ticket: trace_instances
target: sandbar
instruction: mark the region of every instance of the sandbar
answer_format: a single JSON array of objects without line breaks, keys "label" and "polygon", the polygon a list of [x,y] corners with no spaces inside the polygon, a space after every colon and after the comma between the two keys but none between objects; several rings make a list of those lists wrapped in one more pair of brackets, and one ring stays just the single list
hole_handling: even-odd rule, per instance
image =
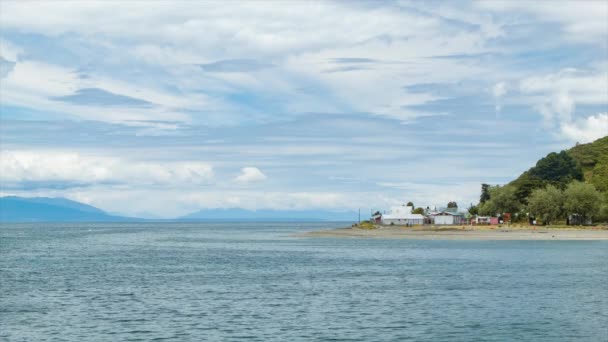
[{"label": "sandbar", "polygon": [[369,238],[392,239],[414,239],[437,240],[608,240],[608,226],[560,228],[555,228],[535,226],[513,227],[501,226],[424,226],[412,227],[390,226],[378,226],[374,229],[369,229],[354,227],[315,231],[295,234],[299,237],[318,238]]}]

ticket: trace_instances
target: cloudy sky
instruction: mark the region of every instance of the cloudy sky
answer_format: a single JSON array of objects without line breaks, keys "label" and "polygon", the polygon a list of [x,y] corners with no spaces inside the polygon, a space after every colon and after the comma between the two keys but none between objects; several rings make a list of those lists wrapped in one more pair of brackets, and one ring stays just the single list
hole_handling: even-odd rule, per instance
[{"label": "cloudy sky", "polygon": [[124,1],[118,2],[0,1],[0,174],[2,195],[61,196],[91,204],[114,213],[160,217],[177,216],[203,208],[348,209],[385,208],[411,199],[417,205],[443,205],[452,199],[464,206],[478,199],[480,183],[503,184],[520,174],[547,153],[608,135],[608,3],[604,1],[574,2],[543,1],[425,2],[198,2]]}]

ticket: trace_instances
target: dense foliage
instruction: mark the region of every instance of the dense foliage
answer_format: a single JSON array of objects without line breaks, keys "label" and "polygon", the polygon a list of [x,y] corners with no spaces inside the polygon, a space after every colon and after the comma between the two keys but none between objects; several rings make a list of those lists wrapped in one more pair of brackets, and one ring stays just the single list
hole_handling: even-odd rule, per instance
[{"label": "dense foliage", "polygon": [[537,162],[536,166],[529,170],[529,176],[533,179],[537,179],[556,184],[566,184],[574,180],[583,180],[583,175],[581,167],[577,164],[576,160],[569,155],[566,151],[562,151],[559,153],[552,152]]},{"label": "dense foliage", "polygon": [[594,185],[596,189],[602,192],[608,192],[608,136],[589,144],[585,144],[577,145],[568,151],[571,156],[576,160],[577,160],[583,171],[585,181]]},{"label": "dense foliage", "polygon": [[583,217],[583,219],[591,219],[599,214],[602,204],[602,195],[596,190],[594,185],[580,182],[572,182],[566,189],[564,192],[564,211],[571,214],[577,214]]},{"label": "dense foliage", "polygon": [[569,155],[567,151],[562,151],[559,153],[551,153],[538,161],[536,165],[525,172],[517,179],[510,183],[516,188],[516,196],[519,201],[526,205],[528,198],[534,189],[544,188],[547,185],[553,185],[563,190],[573,180],[583,181],[583,173],[582,169],[576,160]]},{"label": "dense foliage", "polygon": [[412,212],[414,214],[419,214],[424,215],[425,213],[425,212],[424,208],[420,207],[419,208],[415,208]]},{"label": "dense foliage", "polygon": [[515,213],[519,211],[521,207],[521,203],[517,198],[515,192],[516,192],[516,188],[510,185],[505,186],[493,186],[488,189],[490,198],[482,204],[480,205],[479,212],[480,214],[489,216],[500,215],[504,213]]},{"label": "dense foliage", "polygon": [[479,213],[479,206],[473,205],[472,202],[467,210],[468,211],[470,215],[478,215]]},{"label": "dense foliage", "polygon": [[563,191],[553,185],[549,185],[543,189],[537,189],[533,191],[529,198],[529,202],[528,207],[530,215],[541,219],[543,223],[550,224],[563,216]]},{"label": "dense foliage", "polygon": [[482,204],[488,200],[489,200],[490,197],[489,192],[490,185],[488,184],[482,184],[481,187],[480,204]]},{"label": "dense foliage", "polygon": [[471,206],[471,210],[475,211],[482,215],[500,215],[504,213],[510,213],[523,219],[529,214],[538,218],[545,223],[551,223],[557,220],[565,220],[567,216],[575,214],[587,219],[608,221],[608,136],[587,144],[578,145],[569,150],[549,154],[537,162],[535,166],[531,168],[515,180],[504,186],[493,186],[486,184],[482,184],[479,206]]}]

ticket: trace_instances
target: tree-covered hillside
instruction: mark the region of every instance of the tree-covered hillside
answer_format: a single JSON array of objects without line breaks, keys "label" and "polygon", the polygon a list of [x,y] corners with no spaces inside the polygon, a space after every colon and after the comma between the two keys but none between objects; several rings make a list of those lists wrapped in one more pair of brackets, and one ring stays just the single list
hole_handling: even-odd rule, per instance
[{"label": "tree-covered hillside", "polygon": [[601,192],[608,192],[608,135],[606,137],[599,139],[592,143],[586,144],[579,144],[568,151],[568,154],[578,162],[584,175],[585,182],[592,184]]},{"label": "tree-covered hillside", "polygon": [[[530,214],[540,214],[544,217],[543,221],[551,221],[557,219],[564,219],[569,215],[578,215],[586,219],[594,219],[608,220],[608,136],[587,144],[578,144],[573,148],[557,153],[553,152],[538,161],[535,165],[513,181],[503,186],[491,186],[483,183],[479,206],[475,208],[482,214],[491,215],[502,213],[513,213],[520,217]],[[577,205],[583,202],[587,203],[584,208]]]},{"label": "tree-covered hillside", "polygon": [[562,151],[558,153],[553,152],[538,161],[535,166],[531,168],[509,184],[514,186],[516,194],[518,200],[525,204],[532,190],[539,188],[543,188],[549,185],[553,185],[563,190],[573,180],[585,181],[587,183],[593,184],[599,191],[604,192],[608,191],[608,136],[587,144],[580,144],[568,150]]}]

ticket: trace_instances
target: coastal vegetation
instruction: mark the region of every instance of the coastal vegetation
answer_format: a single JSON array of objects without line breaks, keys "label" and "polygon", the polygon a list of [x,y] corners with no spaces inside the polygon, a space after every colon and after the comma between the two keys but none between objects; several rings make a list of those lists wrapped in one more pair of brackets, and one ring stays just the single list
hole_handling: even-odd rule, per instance
[{"label": "coastal vegetation", "polygon": [[533,218],[545,224],[562,223],[573,223],[604,222],[608,221],[608,136],[587,144],[578,144],[572,148],[558,153],[554,152],[539,160],[535,165],[513,181],[503,186],[497,185],[482,184],[479,205],[472,205],[469,209],[470,213],[490,216],[511,213],[513,222],[523,222]]},{"label": "coastal vegetation", "polygon": [[415,208],[412,212],[412,214],[417,214],[424,215],[425,213],[425,209],[421,207],[417,207],[419,208]]},{"label": "coastal vegetation", "polygon": [[549,224],[560,218],[560,216],[563,211],[563,192],[553,185],[549,185],[543,189],[535,189],[530,196],[528,200],[528,207],[531,212],[541,219],[544,223]]},{"label": "coastal vegetation", "polygon": [[362,229],[374,229],[376,228],[374,224],[368,220],[364,220],[357,224],[356,227]]}]

